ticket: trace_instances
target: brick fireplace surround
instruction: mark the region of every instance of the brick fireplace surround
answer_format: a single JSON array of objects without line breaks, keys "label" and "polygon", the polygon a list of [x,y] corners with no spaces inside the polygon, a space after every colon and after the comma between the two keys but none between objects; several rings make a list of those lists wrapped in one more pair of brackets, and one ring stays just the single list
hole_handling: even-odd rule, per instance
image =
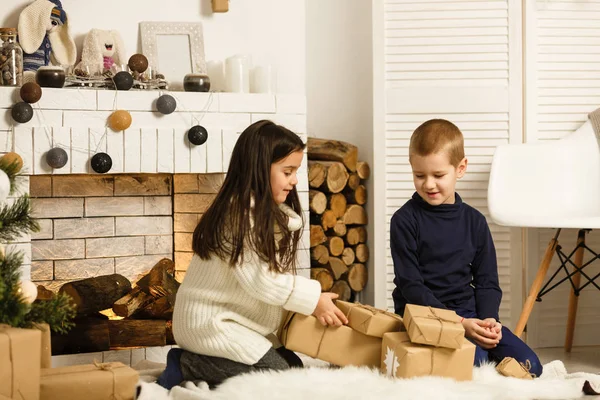
[{"label": "brick fireplace surround", "polygon": [[[54,291],[68,281],[118,272],[133,281],[164,257],[174,259],[176,266],[176,279],[182,280],[191,256],[191,234],[199,218],[212,200],[222,181],[228,165],[230,154],[240,132],[252,122],[268,118],[306,137],[306,114],[305,97],[296,95],[170,92],[177,99],[177,111],[165,116],[156,111],[155,102],[161,93],[157,91],[117,91],[85,89],[43,89],[43,97],[34,107],[34,118],[26,124],[14,124],[9,109],[20,100],[17,89],[0,87],[0,153],[16,151],[24,160],[23,176],[19,183],[20,192],[31,194],[34,213],[41,226],[40,232],[24,237],[6,248],[24,251],[25,259],[22,275]],[[169,346],[58,356],[53,357],[53,366],[104,361],[119,361],[131,366],[143,359],[164,362]],[[119,133],[105,128],[108,117],[114,108],[128,110],[132,116],[132,127]],[[196,124],[202,124],[209,132],[209,140],[202,146],[191,146],[184,137],[188,128]],[[108,174],[96,174],[89,165],[89,160],[96,152],[107,152],[114,163]],[[69,161],[63,168],[53,169],[45,162],[45,153],[55,146],[67,150]],[[308,222],[308,183],[305,157],[300,171],[298,188],[305,217]],[[309,230],[304,230],[300,262],[302,275],[309,276]]]}]

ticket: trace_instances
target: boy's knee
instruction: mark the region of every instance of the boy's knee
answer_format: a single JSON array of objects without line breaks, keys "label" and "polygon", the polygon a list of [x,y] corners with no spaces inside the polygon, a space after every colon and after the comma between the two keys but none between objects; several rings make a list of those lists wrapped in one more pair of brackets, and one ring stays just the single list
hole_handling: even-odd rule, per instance
[{"label": "boy's knee", "polygon": [[525,366],[528,367],[530,374],[534,375],[536,377],[540,377],[543,371],[543,367],[537,355],[533,354],[530,357],[525,360]]}]

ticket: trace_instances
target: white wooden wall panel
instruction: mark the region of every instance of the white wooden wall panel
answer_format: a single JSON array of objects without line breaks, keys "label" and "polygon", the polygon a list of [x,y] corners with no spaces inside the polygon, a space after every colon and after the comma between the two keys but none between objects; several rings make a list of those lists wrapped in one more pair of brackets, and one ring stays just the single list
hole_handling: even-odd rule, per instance
[{"label": "white wooden wall panel", "polygon": [[[420,1],[388,0],[383,3],[384,39],[382,67],[385,77],[383,81],[385,102],[383,132],[386,152],[384,180],[386,243],[385,275],[386,285],[386,307],[393,309],[392,293],[394,273],[389,247],[389,221],[394,212],[410,198],[414,190],[408,156],[408,144],[411,133],[421,123],[432,118],[444,118],[454,122],[463,131],[469,165],[467,174],[458,184],[457,189],[465,201],[487,215],[487,189],[490,164],[496,145],[521,140],[520,61],[520,2],[511,0],[495,1]],[[520,307],[519,286],[514,296],[513,281],[519,270],[514,261],[520,257],[520,245],[516,243],[514,230],[490,224],[497,250],[500,281],[504,294],[500,314],[504,322],[515,319],[515,306]]]},{"label": "white wooden wall panel", "polygon": [[[526,5],[526,56],[525,71],[528,83],[526,87],[526,124],[525,141],[530,142],[560,139],[577,129],[587,119],[587,114],[600,106],[600,1],[569,1],[527,0]],[[528,324],[528,340],[532,345],[540,347],[553,347],[562,346],[565,339],[567,311],[570,286],[567,281],[543,298],[541,303],[536,303]],[[600,340],[596,334],[600,329],[600,309],[597,305],[600,300],[600,292],[590,285],[581,293],[575,330],[574,345],[599,345]],[[528,244],[527,249],[528,285],[534,278],[541,258],[554,231],[549,229],[530,229],[527,236]],[[576,243],[577,230],[563,230],[559,239],[565,252],[570,252]],[[597,251],[600,247],[600,232],[592,232],[588,237],[588,245]],[[594,276],[600,272],[600,261],[589,266],[589,275]],[[560,262],[555,255],[549,271],[549,275],[555,271]],[[556,188],[560,191],[560,182],[556,182]]]}]

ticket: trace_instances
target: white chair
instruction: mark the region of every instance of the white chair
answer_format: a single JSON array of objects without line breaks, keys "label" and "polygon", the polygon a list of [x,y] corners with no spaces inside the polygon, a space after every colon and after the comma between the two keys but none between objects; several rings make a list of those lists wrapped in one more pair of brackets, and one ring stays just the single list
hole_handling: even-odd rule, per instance
[{"label": "white chair", "polygon": [[[558,229],[549,243],[525,302],[515,332],[518,337],[524,330],[535,301],[561,283],[569,280],[572,286],[569,304],[565,350],[571,351],[576,316],[578,295],[583,288],[591,284],[600,290],[594,281],[600,274],[590,278],[582,269],[600,256],[585,245],[585,235],[589,230],[600,228],[600,140],[594,129],[596,118],[600,111],[590,114],[591,120],[586,121],[581,127],[561,140],[514,145],[502,145],[497,147],[492,161],[488,191],[488,205],[492,220],[497,224],[507,226]],[[557,242],[562,228],[579,228],[577,246],[566,256]],[[561,266],[542,289],[542,285],[555,252],[561,258]],[[585,248],[594,255],[590,261],[582,265]],[[562,269],[566,276],[546,290]],[[580,286],[581,274],[588,280],[584,285]],[[575,269],[569,273],[566,264],[572,265]]]}]

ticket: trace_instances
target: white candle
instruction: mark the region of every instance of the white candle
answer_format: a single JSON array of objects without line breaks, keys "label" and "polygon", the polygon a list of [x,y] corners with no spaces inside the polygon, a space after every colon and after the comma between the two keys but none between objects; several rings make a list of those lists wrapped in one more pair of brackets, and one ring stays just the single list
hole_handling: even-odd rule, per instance
[{"label": "white candle", "polygon": [[222,61],[209,61],[207,64],[207,72],[210,79],[211,87],[211,91],[220,92],[225,90],[225,75],[223,63]]},{"label": "white candle", "polygon": [[270,64],[265,66],[258,66],[252,69],[250,91],[253,93],[271,93],[271,94],[276,92],[276,84],[275,86],[276,78],[275,69]]},{"label": "white candle", "polygon": [[225,66],[225,71],[226,91],[228,92],[249,93],[249,70],[248,59],[242,56],[234,56],[226,59]]}]

